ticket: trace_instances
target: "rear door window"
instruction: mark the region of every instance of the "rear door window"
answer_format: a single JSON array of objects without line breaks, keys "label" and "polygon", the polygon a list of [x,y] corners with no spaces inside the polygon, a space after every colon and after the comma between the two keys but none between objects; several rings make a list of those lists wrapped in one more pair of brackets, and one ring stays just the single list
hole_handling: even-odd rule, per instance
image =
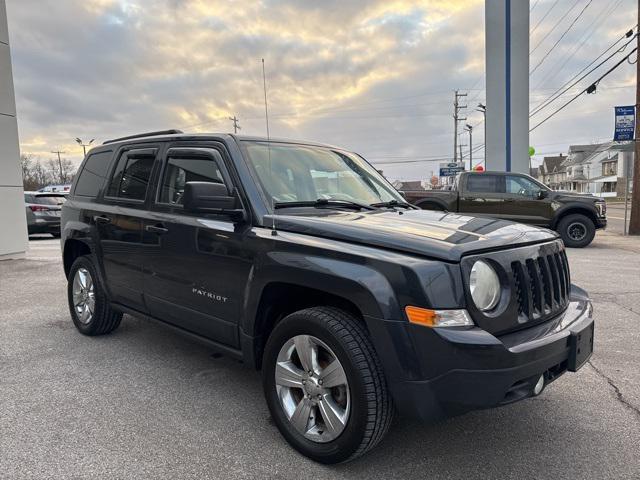
[{"label": "rear door window", "polygon": [[155,150],[146,149],[144,150],[133,150],[123,152],[119,159],[110,181],[106,196],[131,200],[142,201],[145,199],[146,193],[155,159]]},{"label": "rear door window", "polygon": [[501,188],[502,183],[501,181],[502,177],[497,175],[483,174],[479,174],[477,175],[469,175],[467,179],[467,191],[475,193],[504,193],[504,188]]}]

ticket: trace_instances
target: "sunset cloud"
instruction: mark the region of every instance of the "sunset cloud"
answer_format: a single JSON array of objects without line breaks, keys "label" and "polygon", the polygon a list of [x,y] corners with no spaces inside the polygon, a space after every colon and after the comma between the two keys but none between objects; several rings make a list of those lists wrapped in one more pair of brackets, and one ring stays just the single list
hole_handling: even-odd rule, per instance
[{"label": "sunset cloud", "polygon": [[[305,138],[343,145],[358,151],[376,162],[451,155],[452,141],[451,101],[453,88],[469,89],[469,100],[484,101],[484,2],[480,0],[452,1],[314,1],[268,0],[253,2],[194,0],[54,0],[38,2],[7,0],[22,151],[48,158],[50,150],[59,148],[77,162],[82,150],[73,142],[74,137],[103,139],[153,129],[182,128],[188,131],[230,131],[228,116],[238,115],[244,133],[261,135],[265,133],[261,57],[266,63],[272,134],[283,137]],[[617,11],[598,17],[603,5],[592,8],[546,65],[552,67],[569,54],[593,21],[596,28],[584,48],[573,56],[561,74],[531,94],[534,104],[591,60],[634,23],[630,20],[634,2],[624,0]],[[531,142],[538,145],[596,140],[608,136],[613,103],[633,103],[631,88],[601,89],[600,93],[538,131]],[[381,166],[392,177],[427,178],[438,162]],[[607,81],[618,88],[630,79],[632,67]],[[543,68],[532,84],[542,81],[550,72]],[[537,6],[538,14],[551,4],[544,0]],[[553,25],[549,20],[536,35]],[[470,111],[470,122],[481,118]]]}]

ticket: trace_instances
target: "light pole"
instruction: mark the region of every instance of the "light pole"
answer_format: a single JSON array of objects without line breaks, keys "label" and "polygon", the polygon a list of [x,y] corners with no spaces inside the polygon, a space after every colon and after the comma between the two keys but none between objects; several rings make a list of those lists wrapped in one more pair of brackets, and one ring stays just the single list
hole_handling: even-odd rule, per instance
[{"label": "light pole", "polygon": [[486,134],[487,130],[486,119],[486,105],[479,103],[476,109],[476,111],[480,112],[483,114],[483,118],[484,128],[483,127],[484,135],[484,148],[485,166],[486,164]]},{"label": "light pole", "polygon": [[94,141],[96,139],[92,139],[88,142],[90,143],[84,144],[83,141],[79,138],[77,138],[75,139],[78,144],[82,146],[85,158],[86,156],[86,147],[90,146]]},{"label": "light pole", "polygon": [[470,171],[473,170],[472,157],[473,150],[472,137],[473,126],[469,124],[466,124],[466,131],[468,131],[469,135],[469,162],[470,160],[469,169]]}]

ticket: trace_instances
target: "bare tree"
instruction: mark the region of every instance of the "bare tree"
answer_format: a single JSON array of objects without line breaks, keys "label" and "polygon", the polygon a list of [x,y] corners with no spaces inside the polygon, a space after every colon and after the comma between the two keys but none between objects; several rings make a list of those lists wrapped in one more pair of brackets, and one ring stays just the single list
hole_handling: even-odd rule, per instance
[{"label": "bare tree", "polygon": [[39,159],[30,154],[21,154],[20,159],[20,163],[22,172],[23,186],[25,190],[38,190],[50,184],[66,184],[72,181],[76,170],[74,165],[69,159],[63,159],[59,162],[53,159],[49,160],[44,163]]},{"label": "bare tree", "polygon": [[48,171],[50,183],[66,184],[71,182],[75,173],[75,169],[73,163],[69,160],[64,158],[59,161],[52,159],[48,160],[46,166]]}]

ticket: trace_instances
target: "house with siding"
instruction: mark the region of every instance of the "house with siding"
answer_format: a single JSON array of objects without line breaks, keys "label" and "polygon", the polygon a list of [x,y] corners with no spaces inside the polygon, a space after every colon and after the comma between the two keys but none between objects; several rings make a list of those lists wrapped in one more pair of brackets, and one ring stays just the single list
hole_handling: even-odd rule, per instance
[{"label": "house with siding", "polygon": [[564,185],[566,175],[566,171],[563,164],[567,157],[561,154],[558,156],[550,156],[544,157],[542,164],[538,168],[538,180],[546,185],[553,190],[561,190]]},{"label": "house with siding", "polygon": [[614,197],[624,195],[625,182],[629,180],[626,172],[633,172],[633,153],[632,144],[623,144],[612,142],[607,142],[602,144],[582,145],[574,145],[570,146],[568,155],[563,163],[566,173],[565,185],[563,189],[579,193],[591,194],[602,197]]}]

